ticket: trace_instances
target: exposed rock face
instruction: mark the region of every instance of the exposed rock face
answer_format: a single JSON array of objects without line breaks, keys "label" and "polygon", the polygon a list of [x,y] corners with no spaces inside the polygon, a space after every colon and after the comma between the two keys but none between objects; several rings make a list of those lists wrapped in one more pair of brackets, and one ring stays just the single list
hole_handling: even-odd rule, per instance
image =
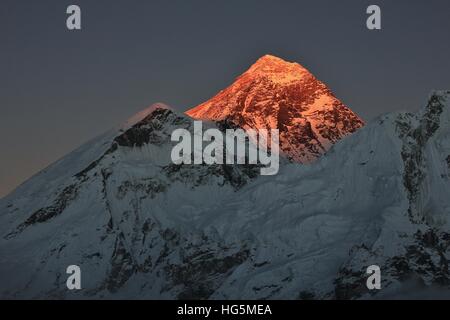
[{"label": "exposed rock face", "polygon": [[[431,287],[439,288],[444,292],[450,291],[450,270],[449,265],[450,245],[450,234],[430,228],[423,232],[419,230],[412,237],[408,237],[410,241],[403,246],[404,253],[387,258],[382,256],[382,252],[375,252],[364,246],[354,248],[351,253],[351,259],[340,269],[335,281],[335,293],[329,297],[346,300],[348,299],[369,298],[374,296],[379,292],[375,291],[369,293],[366,285],[367,273],[361,261],[385,261],[380,267],[382,272],[382,288],[401,287],[404,282],[414,282],[415,287],[411,288],[411,294],[417,294],[416,290],[420,293],[420,287],[424,288]],[[421,297],[426,299],[426,294]]]},{"label": "exposed rock face", "polygon": [[308,70],[296,63],[290,63],[274,56],[266,55],[258,60],[251,68],[238,78],[231,86],[224,90],[208,101],[186,112],[186,114],[196,119],[218,121],[228,119],[244,129],[280,129],[280,150],[289,158],[297,162],[306,163],[312,162],[323,154],[336,142],[360,128],[364,125],[363,121],[354,113],[336,98],[326,85],[315,78]]},{"label": "exposed rock face", "polygon": [[[404,179],[404,184],[407,191],[410,204],[408,211],[412,219],[416,221],[419,219],[417,212],[420,205],[419,191],[422,186],[425,177],[427,173],[426,160],[424,153],[426,144],[439,128],[440,124],[440,118],[443,111],[445,101],[444,97],[437,95],[433,95],[430,99],[428,104],[420,118],[419,121],[414,121],[414,115],[408,115],[403,118],[401,117],[396,121],[399,128],[399,135],[404,143],[402,151],[402,156],[405,168]],[[425,220],[426,216],[421,216],[420,219]]]}]

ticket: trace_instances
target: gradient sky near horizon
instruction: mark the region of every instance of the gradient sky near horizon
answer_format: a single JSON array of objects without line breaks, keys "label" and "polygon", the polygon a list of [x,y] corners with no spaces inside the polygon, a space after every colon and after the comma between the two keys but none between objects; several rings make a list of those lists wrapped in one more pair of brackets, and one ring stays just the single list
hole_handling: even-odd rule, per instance
[{"label": "gradient sky near horizon", "polygon": [[[397,110],[416,110],[424,103],[431,89],[450,89],[450,0],[378,0],[374,1],[352,0],[269,1],[265,0],[157,0],[99,0],[1,0],[0,7],[0,197],[6,195],[20,183],[85,142],[127,119],[135,113],[156,102],[163,102],[183,111],[208,99],[228,85],[262,55],[270,53],[291,61],[299,62],[330,87],[337,97],[367,121],[385,112]],[[382,10],[382,31],[369,31],[366,27],[366,8],[371,4],[378,4]],[[66,30],[66,7],[77,3],[82,9],[82,31]]]}]

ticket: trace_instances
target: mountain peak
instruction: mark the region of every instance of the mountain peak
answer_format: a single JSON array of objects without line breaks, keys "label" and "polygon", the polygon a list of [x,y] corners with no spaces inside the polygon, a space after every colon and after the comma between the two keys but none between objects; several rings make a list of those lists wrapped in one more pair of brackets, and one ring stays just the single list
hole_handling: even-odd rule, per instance
[{"label": "mountain peak", "polygon": [[128,119],[125,123],[120,126],[120,129],[125,130],[129,129],[130,128],[134,125],[146,118],[156,110],[161,109],[168,110],[172,110],[172,108],[164,103],[159,102],[153,104],[137,113]]},{"label": "mountain peak", "polygon": [[281,58],[270,54],[266,54],[259,58],[256,62],[256,64],[277,63],[289,63]]},{"label": "mountain peak", "polygon": [[264,77],[275,83],[283,85],[295,82],[295,81],[299,81],[306,75],[310,75],[309,71],[297,63],[287,61],[275,56],[271,55],[264,55],[255,62],[243,76],[258,77]]},{"label": "mountain peak", "polygon": [[186,112],[186,114],[195,119],[216,121],[227,120],[244,129],[280,129],[280,149],[288,158],[303,163],[309,163],[323,154],[335,143],[347,135],[352,133],[364,125],[362,120],[334,96],[325,84],[321,82],[306,69],[297,63],[289,62],[272,55],[265,55],[259,59],[229,87],[221,91],[213,98]]}]

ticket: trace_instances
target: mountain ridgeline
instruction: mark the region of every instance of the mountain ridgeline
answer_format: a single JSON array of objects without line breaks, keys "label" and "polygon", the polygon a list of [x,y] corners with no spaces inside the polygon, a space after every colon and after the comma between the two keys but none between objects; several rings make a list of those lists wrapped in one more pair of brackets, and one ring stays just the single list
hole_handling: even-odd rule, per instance
[{"label": "mountain ridgeline", "polygon": [[[366,125],[303,67],[272,56],[264,56],[232,85],[207,102],[182,115],[161,104],[150,107],[131,119],[121,128],[112,130],[84,145],[30,179],[0,202],[0,299],[38,298],[42,299],[101,298],[154,299],[342,299],[448,297],[450,284],[449,258],[450,254],[450,91],[436,91],[431,94],[427,103],[417,114],[400,112],[383,115]],[[171,134],[177,127],[192,131],[194,119],[208,120],[207,126],[224,130],[231,127],[280,129],[283,159],[277,176],[260,176],[258,165],[176,165],[171,160]],[[366,286],[366,268],[372,265],[380,266],[382,273],[382,291],[369,291]],[[68,265],[79,265],[82,271],[82,290],[68,291],[66,285]]]}]

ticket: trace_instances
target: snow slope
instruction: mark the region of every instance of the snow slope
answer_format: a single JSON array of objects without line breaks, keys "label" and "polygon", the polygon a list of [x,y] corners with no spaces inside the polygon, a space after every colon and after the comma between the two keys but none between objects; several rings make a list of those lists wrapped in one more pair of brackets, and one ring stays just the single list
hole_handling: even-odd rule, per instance
[{"label": "snow slope", "polygon": [[[396,297],[408,294],[449,297],[450,198],[448,192],[450,173],[450,92],[434,92],[427,104],[418,114],[398,113],[384,115],[333,146],[327,154],[311,165],[283,163],[278,176],[259,176],[255,166],[213,166],[173,165],[170,160],[170,134],[174,128],[192,129],[192,120],[163,107],[154,109],[144,118],[125,130],[113,131],[89,143],[30,180],[0,202],[0,297],[9,299],[26,298],[59,298],[244,299],[346,299]],[[373,264],[381,266],[383,290],[370,293],[365,286],[366,268]],[[73,264],[81,266],[83,291],[69,292],[66,288],[66,267]]]}]

